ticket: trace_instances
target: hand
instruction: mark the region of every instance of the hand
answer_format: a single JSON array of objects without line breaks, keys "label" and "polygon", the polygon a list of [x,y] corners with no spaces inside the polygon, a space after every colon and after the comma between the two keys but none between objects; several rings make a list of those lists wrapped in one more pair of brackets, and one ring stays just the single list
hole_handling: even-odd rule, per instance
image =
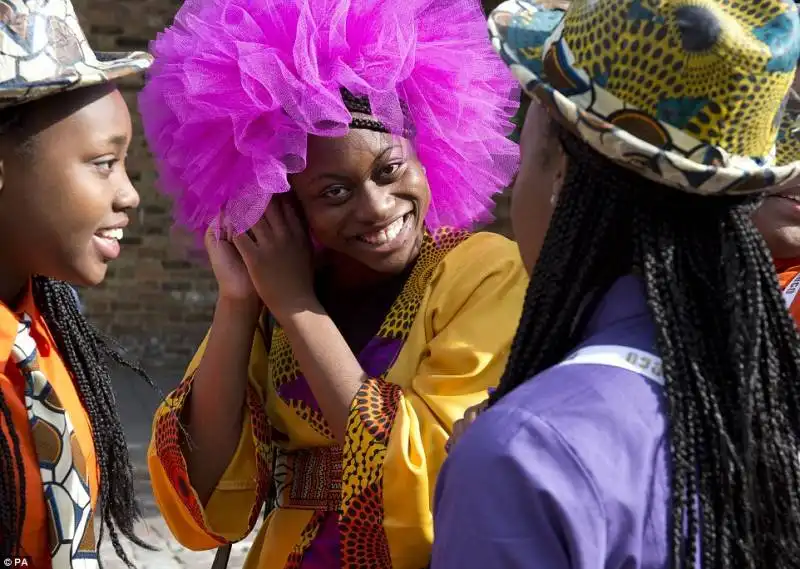
[{"label": "hand", "polygon": [[263,302],[278,320],[304,310],[316,308],[318,303],[313,287],[313,274],[311,248],[308,233],[290,201],[283,196],[276,196],[272,200],[263,218],[246,233],[234,238],[234,243],[242,258],[257,292]]},{"label": "hand", "polygon": [[232,242],[224,238],[218,239],[214,233],[214,229],[209,229],[205,236],[205,245],[213,271],[219,287],[219,299],[245,305],[258,305],[259,301],[257,292],[252,282],[246,266],[239,252]]},{"label": "hand", "polygon": [[463,417],[455,422],[453,426],[453,432],[446,444],[446,450],[449,451],[452,445],[456,443],[466,430],[488,406],[488,398],[478,404],[468,408],[465,412]]}]

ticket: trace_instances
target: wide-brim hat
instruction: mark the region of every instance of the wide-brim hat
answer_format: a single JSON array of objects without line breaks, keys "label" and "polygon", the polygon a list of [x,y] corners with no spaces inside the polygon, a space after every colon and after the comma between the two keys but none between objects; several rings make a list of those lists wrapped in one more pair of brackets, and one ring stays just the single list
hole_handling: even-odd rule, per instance
[{"label": "wide-brim hat", "polygon": [[146,52],[111,53],[93,52],[81,28],[72,4],[69,0],[0,0],[0,108],[21,104],[60,92],[112,81],[147,69],[153,60]]},{"label": "wide-brim hat", "polygon": [[795,2],[781,0],[577,0],[507,1],[491,12],[488,23],[493,45],[529,96],[539,100],[559,122],[600,153],[647,178],[681,190],[702,195],[741,194],[783,189],[800,175],[800,161],[776,161],[776,141],[800,51],[800,23]]}]

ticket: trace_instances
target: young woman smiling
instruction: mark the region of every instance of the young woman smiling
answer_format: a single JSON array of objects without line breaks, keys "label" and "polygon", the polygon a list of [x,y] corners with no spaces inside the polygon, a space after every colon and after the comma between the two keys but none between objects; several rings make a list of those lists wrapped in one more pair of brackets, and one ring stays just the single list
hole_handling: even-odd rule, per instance
[{"label": "young woman smiling", "polygon": [[489,215],[490,197],[509,183],[517,164],[517,147],[507,139],[515,89],[489,44],[479,3],[465,0],[259,2],[186,2],[173,26],[156,41],[154,70],[141,98],[146,130],[159,161],[164,188],[177,197],[179,219],[203,234],[220,291],[211,329],[182,382],[155,417],[150,466],[156,499],[174,535],[190,549],[207,549],[239,540],[249,533],[273,488],[277,504],[247,557],[246,568],[355,567],[418,569],[428,563],[432,539],[431,495],[453,421],[494,387],[505,364],[527,281],[516,246],[499,236],[466,230]]},{"label": "young woman smiling", "polygon": [[34,2],[6,0],[0,5],[0,67],[4,74],[0,92],[0,296],[0,558],[28,557],[28,565],[40,569],[98,568],[95,517],[101,521],[121,559],[128,561],[119,542],[119,532],[143,546],[132,532],[138,513],[134,498],[131,467],[107,367],[108,359],[128,364],[80,314],[71,285],[93,286],[103,282],[108,264],[120,254],[119,240],[128,221],[127,211],[136,208],[140,200],[125,171],[125,157],[132,133],[129,109],[111,80],[146,69],[152,60],[146,53],[96,54],[89,49],[69,0]]}]

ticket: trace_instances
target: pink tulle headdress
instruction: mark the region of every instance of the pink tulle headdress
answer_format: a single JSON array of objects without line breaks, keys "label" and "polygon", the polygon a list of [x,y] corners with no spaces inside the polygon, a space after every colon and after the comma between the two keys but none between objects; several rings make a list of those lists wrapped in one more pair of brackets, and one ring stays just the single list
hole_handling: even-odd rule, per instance
[{"label": "pink tulle headdress", "polygon": [[158,165],[160,189],[174,198],[177,223],[200,234],[210,227],[240,233],[251,227],[264,213],[272,195],[291,190],[286,175],[304,170],[308,135],[336,137],[345,136],[354,118],[343,101],[343,90],[369,102],[371,115],[391,133],[410,136],[417,154],[426,171],[433,199],[425,222],[432,230],[444,225],[463,229],[491,218],[492,196],[508,185],[518,165],[518,146],[507,139],[518,94],[516,83],[490,45],[479,0],[186,0],[171,26],[150,45],[156,59],[140,97],[145,133]]}]

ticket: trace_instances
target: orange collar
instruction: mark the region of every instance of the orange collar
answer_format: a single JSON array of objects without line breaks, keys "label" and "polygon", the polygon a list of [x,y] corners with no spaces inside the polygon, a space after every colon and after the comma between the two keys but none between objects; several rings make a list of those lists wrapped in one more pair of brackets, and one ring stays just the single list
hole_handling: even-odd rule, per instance
[{"label": "orange collar", "polygon": [[10,357],[11,351],[16,337],[19,320],[18,314],[23,313],[27,313],[35,322],[39,317],[39,313],[35,305],[32,292],[32,283],[29,281],[23,296],[17,307],[11,307],[0,301],[0,370],[4,370]]}]

